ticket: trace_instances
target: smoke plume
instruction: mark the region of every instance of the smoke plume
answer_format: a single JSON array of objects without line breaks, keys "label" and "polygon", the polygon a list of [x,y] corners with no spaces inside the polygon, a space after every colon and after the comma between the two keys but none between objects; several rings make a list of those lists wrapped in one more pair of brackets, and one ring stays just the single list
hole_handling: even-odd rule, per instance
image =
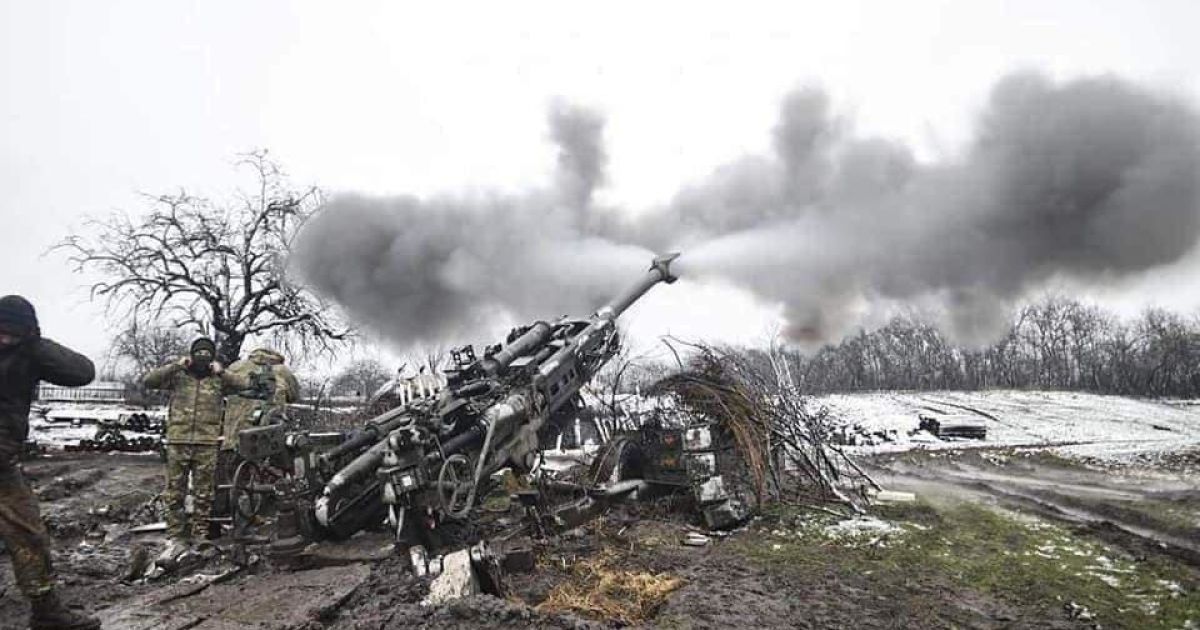
[{"label": "smoke plume", "polygon": [[549,117],[551,137],[558,147],[558,191],[562,197],[561,201],[578,212],[585,213],[591,206],[593,192],[604,182],[607,157],[603,144],[604,118],[597,113],[587,109],[558,102],[551,110]]},{"label": "smoke plume", "polygon": [[1012,302],[1056,277],[1099,283],[1177,261],[1194,247],[1200,234],[1200,119],[1187,104],[1114,78],[1089,78],[1057,83],[1037,74],[1016,74],[994,86],[973,138],[959,156],[939,163],[920,163],[908,147],[886,139],[855,137],[819,89],[802,89],[785,98],[772,133],[772,153],[741,157],[717,169],[709,178],[680,190],[670,204],[629,221],[593,204],[593,193],[604,181],[603,118],[591,111],[559,105],[550,110],[551,137],[559,148],[558,170],[552,186],[520,196],[373,199],[346,195],[333,200],[309,222],[294,248],[294,264],[306,280],[341,303],[360,322],[405,341],[469,334],[500,313],[523,319],[589,311],[628,280],[628,270],[644,263],[650,250],[683,249],[683,277],[736,283],[771,303],[783,303],[792,339],[813,342],[833,339],[857,326],[865,314],[897,304],[936,305],[947,331],[964,341],[985,340],[1006,323]]},{"label": "smoke plume", "polygon": [[[823,146],[810,138],[835,137],[838,124],[822,108],[785,105],[782,127],[804,129],[803,133],[777,134],[776,155],[760,163],[762,171],[730,181],[717,180],[678,198],[674,214],[718,217],[697,243],[688,254],[697,271],[734,278],[764,296],[786,303],[793,336],[825,340],[843,333],[856,322],[847,314],[874,304],[917,300],[942,306],[950,332],[962,340],[985,339],[1007,320],[1006,304],[1058,274],[1086,281],[1139,272],[1177,260],[1196,244],[1200,214],[1200,142],[1196,114],[1182,104],[1112,78],[1086,79],[1057,85],[1038,75],[1024,74],[1007,77],[995,87],[972,142],[957,161],[919,166],[905,147],[879,140],[842,138]],[[775,188],[758,188],[760,224],[730,233],[721,213],[738,214],[736,187],[747,181],[774,182]],[[797,202],[797,189],[804,191],[809,202]],[[703,213],[691,210],[699,204],[708,204]]]},{"label": "smoke plume", "polygon": [[405,196],[376,198],[357,195],[337,195],[309,219],[294,245],[291,262],[302,278],[323,294],[333,298],[360,324],[399,343],[434,343],[493,333],[497,321],[547,319],[566,314],[588,314],[628,282],[629,271],[647,266],[651,251],[632,243],[608,240],[587,231],[593,187],[603,180],[602,118],[587,109],[559,106],[550,111],[551,136],[559,148],[558,172],[553,186],[519,195],[448,195],[426,199]]}]

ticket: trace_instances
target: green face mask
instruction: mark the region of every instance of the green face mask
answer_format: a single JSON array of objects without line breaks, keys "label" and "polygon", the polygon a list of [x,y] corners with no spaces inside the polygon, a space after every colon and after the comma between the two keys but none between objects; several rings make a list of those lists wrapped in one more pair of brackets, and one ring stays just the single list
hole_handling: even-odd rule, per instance
[{"label": "green face mask", "polygon": [[194,351],[191,355],[192,368],[198,372],[207,371],[211,365],[213,358],[212,352],[206,349],[201,349]]}]

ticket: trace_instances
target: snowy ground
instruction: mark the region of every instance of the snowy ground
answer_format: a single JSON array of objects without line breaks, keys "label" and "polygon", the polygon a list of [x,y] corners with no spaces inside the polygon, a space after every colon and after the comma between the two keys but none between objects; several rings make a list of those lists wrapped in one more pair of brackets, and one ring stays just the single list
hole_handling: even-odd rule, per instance
[{"label": "snowy ground", "polygon": [[[841,427],[850,438],[870,445],[848,447],[853,452],[893,452],[919,448],[949,448],[1011,446],[1054,447],[1059,454],[1119,461],[1200,447],[1200,404],[1195,401],[1161,401],[1081,393],[1009,390],[977,392],[882,392],[820,396],[814,402],[828,409],[835,425]],[[89,422],[50,422],[36,414],[31,417],[31,439],[55,448],[95,437],[97,425]],[[987,440],[941,440],[918,429],[919,414],[931,414],[946,421],[983,424],[987,429]],[[137,410],[111,407],[93,408],[57,405],[51,415],[114,419]],[[138,437],[142,434],[126,431],[127,437]]]},{"label": "snowy ground", "polygon": [[[950,448],[1004,446],[1055,446],[1061,454],[1119,460],[1151,454],[1200,447],[1200,407],[1181,403],[1079,393],[1035,391],[987,391],[983,392],[882,392],[817,397],[816,403],[828,409],[835,423],[859,435],[884,435],[890,442],[850,448],[857,451],[876,452],[900,451],[915,448]],[[940,441],[927,433],[916,431],[921,413],[952,417],[955,421],[968,420],[987,426],[987,440]]]},{"label": "snowy ground", "polygon": [[[101,422],[123,422],[134,414],[143,414],[161,419],[165,418],[166,408],[145,409],[113,405],[95,405],[62,403],[58,404],[36,406],[29,419],[30,429],[29,438],[40,445],[58,449],[68,445],[77,445],[80,440],[95,438]],[[122,432],[128,439],[154,435],[122,428]]]}]

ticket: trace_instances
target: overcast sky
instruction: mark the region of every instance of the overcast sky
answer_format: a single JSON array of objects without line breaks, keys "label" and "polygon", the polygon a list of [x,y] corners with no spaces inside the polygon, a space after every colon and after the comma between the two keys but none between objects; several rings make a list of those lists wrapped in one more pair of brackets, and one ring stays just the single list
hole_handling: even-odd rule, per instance
[{"label": "overcast sky", "polygon": [[[545,125],[547,106],[555,97],[590,106],[606,114],[610,178],[600,200],[635,209],[662,205],[682,186],[741,154],[766,150],[781,97],[798,85],[822,85],[861,132],[903,139],[929,160],[958,151],[993,82],[1012,69],[1037,69],[1059,78],[1109,72],[1200,101],[1200,6],[1193,2],[1033,1],[941,2],[621,3],[181,2],[0,1],[0,293],[24,293],[38,307],[46,333],[99,357],[110,335],[101,307],[91,304],[62,257],[44,251],[89,216],[139,207],[136,193],[179,189],[217,196],[237,183],[231,164],[238,151],[267,147],[298,181],[337,191],[425,194],[468,189],[520,190],[546,181],[555,161]],[[771,310],[730,289],[694,286],[659,290],[632,315],[638,334],[717,335],[740,342],[763,338],[772,324]],[[1100,297],[1125,309],[1153,302],[1182,309],[1200,304],[1193,260],[1107,292]]]}]

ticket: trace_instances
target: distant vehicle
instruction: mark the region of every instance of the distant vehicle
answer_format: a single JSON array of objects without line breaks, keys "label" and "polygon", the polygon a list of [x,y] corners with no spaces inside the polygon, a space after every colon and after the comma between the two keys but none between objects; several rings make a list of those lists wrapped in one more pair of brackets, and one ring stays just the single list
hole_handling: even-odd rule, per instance
[{"label": "distant vehicle", "polygon": [[937,414],[923,413],[919,416],[919,429],[926,431],[940,439],[962,439],[985,440],[987,433],[987,428],[982,419],[978,416],[970,414]]}]

